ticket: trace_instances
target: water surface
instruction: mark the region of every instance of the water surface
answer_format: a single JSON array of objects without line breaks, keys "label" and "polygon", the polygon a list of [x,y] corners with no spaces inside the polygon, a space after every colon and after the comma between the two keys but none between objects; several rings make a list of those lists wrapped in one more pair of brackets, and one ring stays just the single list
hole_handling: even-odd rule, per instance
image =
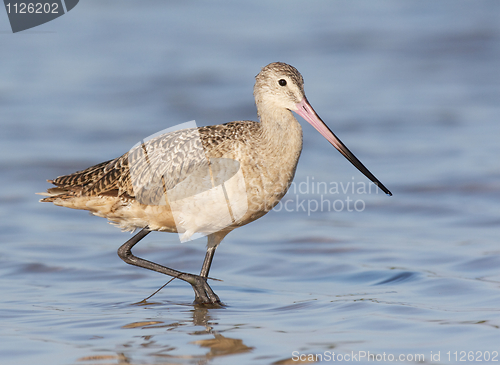
[{"label": "water surface", "polygon": [[[0,185],[0,311],[1,323],[0,359],[2,364],[296,364],[296,356],[310,354],[359,355],[353,362],[368,363],[360,354],[393,355],[401,362],[414,363],[424,354],[424,363],[457,363],[455,357],[473,351],[473,359],[500,351],[500,169],[499,165],[500,101],[500,3],[493,1],[419,1],[305,2],[287,1],[236,3],[227,1],[178,3],[159,1],[99,2],[85,1],[65,16],[30,31],[10,35],[6,15],[0,15],[2,53],[0,73]],[[191,120],[203,125],[257,118],[252,96],[253,79],[263,65],[275,61],[289,62],[302,72],[309,101],[337,135],[394,194],[390,199],[381,193],[354,190],[368,181],[304,122],[304,149],[292,189],[277,208],[262,219],[229,234],[216,253],[210,276],[223,280],[210,283],[227,306],[218,310],[192,306],[193,293],[188,284],[176,280],[147,302],[140,302],[167,281],[163,275],[127,265],[116,256],[116,249],[131,236],[84,212],[38,203],[34,193],[46,190],[47,180],[118,156],[152,133]],[[204,239],[181,244],[176,235],[152,233],[134,249],[136,254],[183,271],[198,272],[204,256]]]}]

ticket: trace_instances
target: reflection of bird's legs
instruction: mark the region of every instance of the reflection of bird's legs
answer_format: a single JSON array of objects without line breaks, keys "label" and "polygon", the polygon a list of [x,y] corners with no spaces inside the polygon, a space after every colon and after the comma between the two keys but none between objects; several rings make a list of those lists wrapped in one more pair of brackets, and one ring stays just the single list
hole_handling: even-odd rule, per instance
[{"label": "reflection of bird's legs", "polygon": [[221,304],[220,300],[207,283],[206,278],[208,274],[215,250],[215,248],[226,234],[213,234],[208,237],[209,246],[215,245],[207,249],[207,254],[202,269],[202,275],[197,275],[181,272],[150,261],[137,257],[132,254],[131,249],[143,238],[151,232],[146,227],[125,243],[118,249],[118,255],[126,263],[158,272],[183,280],[191,284],[195,293],[195,302],[201,304]]}]

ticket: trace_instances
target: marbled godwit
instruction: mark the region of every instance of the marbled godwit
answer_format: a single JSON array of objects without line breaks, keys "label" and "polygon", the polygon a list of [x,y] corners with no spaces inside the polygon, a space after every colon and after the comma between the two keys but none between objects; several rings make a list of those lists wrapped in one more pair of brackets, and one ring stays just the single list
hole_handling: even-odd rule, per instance
[{"label": "marbled godwit", "polygon": [[[295,68],[284,63],[270,63],[256,77],[254,94],[260,122],[240,121],[219,125],[181,130],[161,135],[117,158],[69,175],[61,176],[51,181],[56,187],[48,190],[42,202],[52,202],[56,205],[89,211],[96,216],[104,217],[124,230],[142,230],[119,248],[118,255],[127,263],[162,273],[186,281],[193,286],[196,303],[219,304],[220,300],[207,283],[207,279],[215,250],[225,236],[234,229],[258,219],[274,207],[286,193],[293,179],[302,147],[302,130],[292,111],[301,116],[313,126],[358,169],[388,195],[393,195],[347,148],[318,116],[305,98],[302,76]],[[189,236],[195,233],[208,233],[207,252],[199,275],[181,272],[135,256],[131,252],[132,247],[151,231],[179,232]],[[244,183],[243,192],[234,186],[224,193],[227,201],[230,195],[230,206],[234,212],[244,206],[243,213],[236,217],[232,214],[230,223],[217,226],[219,207],[215,201],[205,199],[180,220],[174,217],[177,208],[173,208],[172,199],[166,199],[177,190],[188,190],[206,182],[206,173],[197,176],[197,171],[204,170],[209,171],[211,186],[215,186],[212,168],[213,162],[218,161],[236,161],[242,173]],[[219,170],[230,169],[227,164],[220,163]],[[193,143],[195,136],[199,136],[200,145]],[[195,195],[195,191],[182,196]]]}]

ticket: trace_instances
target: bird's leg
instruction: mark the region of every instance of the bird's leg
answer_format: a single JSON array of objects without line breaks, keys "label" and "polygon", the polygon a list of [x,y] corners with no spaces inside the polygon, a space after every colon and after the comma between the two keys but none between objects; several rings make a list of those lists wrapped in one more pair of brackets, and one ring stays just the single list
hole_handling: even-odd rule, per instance
[{"label": "bird's leg", "polygon": [[[219,304],[220,302],[216,294],[212,290],[206,280],[207,280],[210,269],[215,252],[216,249],[222,240],[229,232],[216,232],[208,235],[207,248],[206,254],[200,273],[198,277],[202,282],[203,289],[206,295],[210,297],[215,296]],[[197,292],[195,288],[195,293]]]},{"label": "bird's leg", "polygon": [[118,249],[118,256],[124,261],[129,264],[165,274],[185,281],[191,284],[195,293],[195,302],[202,304],[220,304],[220,300],[207,283],[206,278],[201,276],[178,271],[150,261],[137,257],[132,254],[131,249],[143,238],[151,232],[146,227],[125,243]]},{"label": "bird's leg", "polygon": [[203,265],[201,269],[200,276],[207,278],[212,262],[215,252],[216,247],[207,247],[207,250]]},{"label": "bird's leg", "polygon": [[[207,282],[208,275],[216,247],[208,247],[201,271],[199,276],[196,277],[196,281],[198,282],[197,288],[192,284],[197,299],[200,296],[206,295],[210,298],[213,298],[216,302],[220,304],[220,301],[218,297],[213,291]],[[201,288],[202,292],[201,293],[196,289]]]},{"label": "bird's leg", "polygon": [[121,246],[118,250],[118,254],[121,259],[127,263],[133,265],[155,271],[171,276],[176,277],[180,277],[183,273],[173,269],[168,268],[150,261],[137,257],[132,254],[131,249],[143,238],[151,232],[146,228],[144,228],[137,234]]}]

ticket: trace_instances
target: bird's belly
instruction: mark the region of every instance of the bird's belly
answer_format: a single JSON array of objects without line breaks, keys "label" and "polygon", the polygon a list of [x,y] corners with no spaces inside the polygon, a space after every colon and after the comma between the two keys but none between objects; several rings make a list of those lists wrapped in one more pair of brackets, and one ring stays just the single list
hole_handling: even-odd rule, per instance
[{"label": "bird's belly", "polygon": [[56,199],[54,202],[55,205],[76,209],[88,210],[90,213],[99,217],[107,218],[110,222],[125,231],[133,231],[138,228],[150,227],[151,230],[171,232],[176,232],[176,228],[170,207],[167,205],[147,205],[141,204],[135,200],[124,200],[116,197],[102,196],[83,196],[67,199]]}]

